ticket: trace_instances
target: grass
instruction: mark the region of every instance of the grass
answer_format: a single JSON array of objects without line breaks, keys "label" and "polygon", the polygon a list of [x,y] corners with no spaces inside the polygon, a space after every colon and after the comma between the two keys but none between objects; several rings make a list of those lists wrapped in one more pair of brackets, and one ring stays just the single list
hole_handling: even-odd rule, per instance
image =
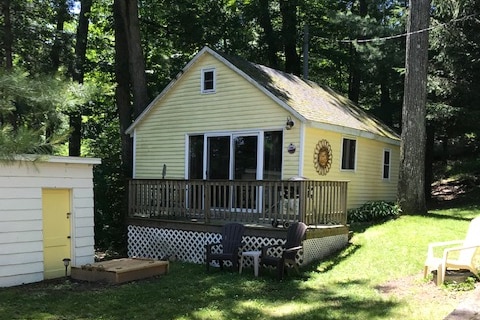
[{"label": "grass", "polygon": [[351,226],[355,232],[350,245],[337,255],[304,268],[300,275],[290,275],[282,282],[276,281],[273,271],[255,279],[252,270],[247,270],[241,275],[227,271],[223,272],[215,269],[206,274],[204,266],[177,262],[172,262],[169,274],[161,277],[114,286],[60,281],[0,289],[0,319],[142,319],[301,319],[442,319],[456,306],[443,303],[434,299],[428,302],[415,298],[417,288],[415,282],[410,289],[410,294],[403,297],[381,294],[377,288],[391,280],[415,275],[418,279],[417,284],[422,285],[421,273],[428,243],[434,241],[463,238],[470,220],[478,213],[478,205],[431,211],[428,216],[403,216],[395,220],[372,226],[366,224]]}]

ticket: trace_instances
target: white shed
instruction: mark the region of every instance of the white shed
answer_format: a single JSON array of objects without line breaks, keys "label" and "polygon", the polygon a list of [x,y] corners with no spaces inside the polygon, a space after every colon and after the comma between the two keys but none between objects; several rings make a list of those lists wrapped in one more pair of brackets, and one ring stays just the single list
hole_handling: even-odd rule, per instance
[{"label": "white shed", "polygon": [[36,159],[26,156],[8,162],[0,161],[0,287],[11,286],[41,281],[45,279],[61,277],[65,275],[64,258],[71,259],[70,266],[78,266],[94,262],[94,207],[93,184],[93,165],[102,163],[100,159],[96,158],[66,157],[52,156]]}]

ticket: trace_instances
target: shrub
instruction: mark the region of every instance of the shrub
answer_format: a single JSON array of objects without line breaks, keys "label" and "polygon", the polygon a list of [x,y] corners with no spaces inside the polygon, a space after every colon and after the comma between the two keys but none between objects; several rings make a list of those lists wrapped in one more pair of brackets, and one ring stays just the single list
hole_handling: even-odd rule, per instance
[{"label": "shrub", "polygon": [[401,211],[400,207],[396,204],[391,202],[381,201],[372,201],[364,204],[360,207],[355,209],[348,210],[347,217],[349,223],[354,222],[380,222],[396,218],[400,215]]}]

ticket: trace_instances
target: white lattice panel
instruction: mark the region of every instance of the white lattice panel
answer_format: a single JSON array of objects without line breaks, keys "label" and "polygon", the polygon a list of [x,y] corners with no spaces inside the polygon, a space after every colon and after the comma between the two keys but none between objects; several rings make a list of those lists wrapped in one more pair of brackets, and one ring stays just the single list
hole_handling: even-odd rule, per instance
[{"label": "white lattice panel", "polygon": [[[205,244],[221,241],[221,234],[215,233],[199,232],[148,227],[130,225],[128,228],[128,256],[133,258],[133,256],[159,259],[174,256],[181,261],[204,264],[205,262]],[[330,237],[311,239],[304,241],[303,248],[297,255],[297,262],[301,265],[323,258],[334,252],[339,250],[347,244],[348,240],[348,235],[340,235]],[[269,245],[284,244],[286,240],[282,239],[248,236],[244,236],[243,241],[245,245],[242,250],[246,251],[259,250],[263,246]],[[245,259],[245,266],[252,266],[251,259]],[[280,255],[282,250],[278,249],[277,251],[269,253],[276,255]],[[228,267],[230,262],[226,262]]]}]

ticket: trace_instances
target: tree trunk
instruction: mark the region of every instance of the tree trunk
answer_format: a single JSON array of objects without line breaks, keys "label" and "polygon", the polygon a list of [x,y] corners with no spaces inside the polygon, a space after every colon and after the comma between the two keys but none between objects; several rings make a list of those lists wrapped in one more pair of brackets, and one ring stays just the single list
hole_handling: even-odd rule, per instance
[{"label": "tree trunk", "polygon": [[379,73],[381,73],[380,77],[380,102],[379,111],[377,115],[380,119],[384,121],[387,125],[392,127],[394,123],[394,114],[395,112],[392,103],[390,89],[390,84],[388,75],[388,71],[382,66]]},{"label": "tree trunk", "polygon": [[76,36],[75,55],[75,59],[72,72],[72,76],[73,80],[79,83],[83,83],[84,79],[84,68],[86,57],[86,53],[88,34],[89,21],[88,16],[91,12],[92,0],[81,0],[81,7],[77,29]]},{"label": "tree trunk", "polygon": [[348,98],[355,103],[359,103],[361,77],[360,79],[360,62],[359,55],[353,44],[350,44],[350,62],[351,60],[350,67],[349,77],[348,90]]},{"label": "tree trunk", "polygon": [[[88,16],[91,10],[92,0],[81,0],[81,9],[77,29],[75,51],[75,59],[72,72],[72,76],[73,80],[79,83],[84,83],[84,66],[85,64],[89,21]],[[69,121],[71,133],[69,140],[69,156],[81,156],[81,138],[82,116],[81,107],[75,113],[71,113]]]},{"label": "tree trunk", "polygon": [[[354,45],[350,43],[350,48],[351,62],[350,67],[349,82],[348,95],[349,99],[358,104],[360,95],[361,81],[361,58]],[[368,8],[366,0],[359,0],[359,14],[362,18],[366,17],[368,12]],[[365,35],[359,35],[358,39],[365,39]],[[363,45],[362,43],[357,45]]]},{"label": "tree trunk", "polygon": [[49,68],[52,72],[57,72],[60,65],[60,61],[61,51],[64,46],[63,41],[64,25],[66,20],[68,16],[67,5],[65,0],[57,0],[56,3],[57,10],[56,19],[56,26],[54,40],[50,55],[51,64]]},{"label": "tree trunk", "polygon": [[12,27],[11,23],[10,8],[11,0],[2,0],[2,11],[4,23],[3,34],[4,38],[4,42],[5,66],[5,70],[11,70],[13,67],[12,49],[13,41]]},{"label": "tree trunk", "polygon": [[270,67],[277,69],[279,68],[277,53],[277,47],[276,38],[273,31],[273,27],[271,21],[269,6],[270,2],[269,0],[259,0],[259,6],[258,17],[260,26],[264,29],[264,36],[267,47],[267,56],[268,62]]},{"label": "tree trunk", "polygon": [[297,5],[298,0],[280,0],[280,9],[282,17],[282,33],[284,46],[285,60],[285,72],[290,73],[301,76],[301,65],[299,56],[297,50]]},{"label": "tree trunk", "polygon": [[133,92],[133,104],[134,118],[138,117],[148,104],[149,103],[147,89],[147,84],[145,70],[145,64],[141,42],[138,14],[138,4],[137,0],[122,0],[120,1],[115,1],[120,11],[124,28],[128,47],[128,56],[130,76]]},{"label": "tree trunk", "polygon": [[115,95],[117,110],[119,117],[122,148],[122,170],[125,174],[125,177],[132,177],[133,151],[132,140],[129,135],[125,134],[125,131],[132,122],[132,109],[130,99],[130,83],[129,60],[128,42],[120,5],[123,0],[114,0],[114,7],[115,43],[115,75],[117,86],[116,85]]},{"label": "tree trunk", "polygon": [[404,96],[402,114],[402,126],[400,160],[400,169],[398,191],[398,201],[404,214],[426,214],[425,185],[425,158],[426,136],[426,111],[428,48],[428,33],[430,0],[410,0],[407,30],[405,74]]}]

